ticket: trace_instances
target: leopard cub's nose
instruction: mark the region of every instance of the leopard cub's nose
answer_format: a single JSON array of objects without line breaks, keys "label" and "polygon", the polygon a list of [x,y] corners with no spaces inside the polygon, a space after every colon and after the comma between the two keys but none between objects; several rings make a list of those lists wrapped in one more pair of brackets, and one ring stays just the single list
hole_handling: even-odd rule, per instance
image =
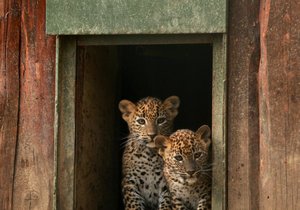
[{"label": "leopard cub's nose", "polygon": [[195,170],[191,170],[189,171],[186,172],[191,176],[195,173]]},{"label": "leopard cub's nose", "polygon": [[148,134],[148,135],[151,139],[152,141],[156,135],[157,134]]}]

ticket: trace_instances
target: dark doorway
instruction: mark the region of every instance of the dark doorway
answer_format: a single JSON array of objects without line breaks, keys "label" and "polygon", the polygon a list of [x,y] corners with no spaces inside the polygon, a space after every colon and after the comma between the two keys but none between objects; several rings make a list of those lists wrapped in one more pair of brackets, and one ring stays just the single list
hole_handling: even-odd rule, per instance
[{"label": "dark doorway", "polygon": [[176,128],[183,128],[196,129],[203,124],[211,125],[212,77],[212,45],[154,45],[132,46],[124,46],[120,48],[121,56],[121,90],[120,98],[125,98],[136,101],[146,96],[154,96],[163,99],[171,95],[176,95],[180,97],[181,103],[179,110],[179,114],[176,119]]},{"label": "dark doorway", "polygon": [[171,95],[176,95],[180,97],[181,103],[175,122],[175,129],[184,128],[195,130],[203,124],[211,125],[212,105],[212,44],[177,44],[175,45],[133,45],[111,46],[82,46],[78,48],[77,53],[76,137],[76,209],[122,209],[120,204],[120,185],[121,139],[128,134],[127,126],[123,120],[117,106],[119,101],[126,98],[134,102],[146,96],[153,96],[163,99]]}]

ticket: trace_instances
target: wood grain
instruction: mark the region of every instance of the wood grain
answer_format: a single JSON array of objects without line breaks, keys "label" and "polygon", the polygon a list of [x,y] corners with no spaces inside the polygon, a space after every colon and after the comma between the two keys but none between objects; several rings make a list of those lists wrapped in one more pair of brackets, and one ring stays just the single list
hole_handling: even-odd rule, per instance
[{"label": "wood grain", "polygon": [[92,1],[72,0],[59,1],[53,0],[47,0],[47,32],[51,34],[70,35],[93,35],[130,34],[181,34],[218,33],[222,33],[226,32],[226,0],[201,0],[201,2],[197,0],[183,0],[179,1],[169,0],[154,0],[150,1],[146,0],[133,1],[123,0],[96,0]]},{"label": "wood grain", "polygon": [[299,26],[300,22],[300,5],[298,0],[292,0],[288,2],[282,0],[276,1],[265,0],[261,2],[260,14],[261,52],[261,64],[259,70],[259,81],[260,147],[260,209],[288,209],[293,210],[300,209],[300,184],[299,180],[300,168],[300,108],[300,75],[299,71],[300,65],[300,45],[299,38],[300,30]]},{"label": "wood grain", "polygon": [[16,148],[18,141],[18,126],[19,104],[19,59],[20,27],[20,7],[21,1],[7,1],[0,1],[0,158],[0,209],[10,210],[12,208],[15,166],[16,156]]},{"label": "wood grain", "polygon": [[55,204],[56,209],[65,210],[74,209],[74,204],[75,200],[74,198],[75,190],[74,183],[75,153],[75,96],[76,74],[76,37],[65,37],[63,36],[58,38],[57,47],[59,56],[56,73],[56,96],[55,100],[56,105],[54,130],[55,136],[54,135],[55,147],[54,151],[55,155]]},{"label": "wood grain", "polygon": [[258,119],[257,82],[256,78],[259,64],[259,25],[258,21],[259,7],[259,1],[240,1],[232,0],[229,5],[229,24],[228,47],[228,141],[228,200],[228,209],[233,210],[239,209],[242,210],[251,210],[258,209],[258,198],[259,194],[258,187],[258,180],[259,176],[258,167],[259,160],[258,133]]},{"label": "wood grain", "polygon": [[20,96],[18,130],[18,137],[17,154],[15,164],[16,169],[15,174],[13,198],[13,209],[19,210],[26,209],[44,209],[42,210],[52,209],[53,181],[53,135],[54,113],[55,55],[55,37],[48,37],[45,33],[45,0],[40,1],[34,0],[32,1],[22,1],[21,14],[21,20],[20,65],[20,76],[19,80],[20,90]]},{"label": "wood grain", "polygon": [[79,58],[78,56],[77,93],[76,136],[76,178],[75,182],[76,188],[76,205],[75,209],[119,209],[120,193],[120,162],[120,147],[119,140],[116,136],[116,131],[118,127],[115,117],[118,110],[116,98],[117,90],[117,82],[118,58],[116,46],[103,46],[93,47],[82,47],[78,49]]}]

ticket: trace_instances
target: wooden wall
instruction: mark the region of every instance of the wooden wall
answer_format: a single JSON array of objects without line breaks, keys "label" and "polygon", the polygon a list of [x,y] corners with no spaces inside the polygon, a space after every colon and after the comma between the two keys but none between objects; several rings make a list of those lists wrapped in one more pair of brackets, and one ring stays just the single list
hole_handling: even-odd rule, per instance
[{"label": "wooden wall", "polygon": [[237,0],[232,0],[229,9],[229,15],[228,58],[228,136],[228,143],[227,145],[228,151],[228,209],[236,209],[251,210],[258,209],[258,200],[259,192],[258,188],[259,162],[259,145],[258,98],[258,91],[257,76],[259,65],[260,52],[259,39],[259,0],[245,2]]},{"label": "wooden wall", "polygon": [[296,0],[287,2],[283,0],[271,1],[261,1],[260,15],[261,55],[259,73],[258,77],[259,91],[259,99],[260,157],[260,181],[259,185],[260,195],[260,205],[261,209],[300,209],[300,148],[300,42],[300,2]]},{"label": "wooden wall", "polygon": [[300,45],[300,3],[296,0],[287,1],[279,0],[244,1],[232,0],[229,5],[229,16],[228,89],[228,191],[228,209],[241,209],[245,210],[262,209],[270,209],[274,210],[289,209],[293,210],[300,209],[300,184],[299,180],[300,170],[300,59]]},{"label": "wooden wall", "polygon": [[14,209],[18,210],[27,209],[52,209],[53,179],[53,140],[54,108],[55,62],[55,37],[49,37],[45,35],[45,0],[40,1],[36,0],[27,1],[15,0],[1,0],[0,6],[0,116],[0,209],[7,210]]},{"label": "wooden wall", "polygon": [[[228,175],[228,209],[252,210],[257,209],[289,209],[293,210],[300,209],[300,181],[300,80],[300,43],[299,39],[300,29],[300,5],[298,0],[257,0],[251,1],[229,0],[228,39]],[[54,98],[55,37],[45,35],[45,0],[0,0],[0,209],[8,210],[15,209],[53,209],[53,173],[54,165],[53,148]]]}]

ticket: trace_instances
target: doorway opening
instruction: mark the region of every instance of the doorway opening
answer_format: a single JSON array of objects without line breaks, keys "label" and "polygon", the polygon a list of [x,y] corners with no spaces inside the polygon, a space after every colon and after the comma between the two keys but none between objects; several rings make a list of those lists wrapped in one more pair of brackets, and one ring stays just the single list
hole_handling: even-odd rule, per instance
[{"label": "doorway opening", "polygon": [[76,136],[75,169],[75,198],[76,209],[122,209],[120,186],[121,174],[122,140],[128,133],[127,125],[123,120],[118,109],[118,102],[124,98],[135,102],[144,97],[149,96],[157,97],[163,100],[169,96],[178,95],[181,101],[178,115],[175,119],[174,130],[185,128],[195,130],[205,123],[211,127],[212,119],[212,63],[213,57],[212,44],[153,44],[151,45],[121,45],[81,46],[77,47],[76,108]]}]

